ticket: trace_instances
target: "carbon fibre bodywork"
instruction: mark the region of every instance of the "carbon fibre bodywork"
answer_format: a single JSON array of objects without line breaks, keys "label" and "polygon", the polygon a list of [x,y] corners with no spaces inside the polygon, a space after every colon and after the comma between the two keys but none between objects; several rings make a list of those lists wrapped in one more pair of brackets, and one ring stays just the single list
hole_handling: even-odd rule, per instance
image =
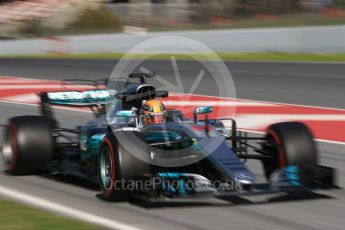
[{"label": "carbon fibre bodywork", "polygon": [[[57,150],[61,156],[54,163],[55,171],[67,175],[75,175],[96,182],[99,171],[97,162],[100,154],[100,148],[105,137],[111,134],[121,147],[125,154],[129,154],[150,166],[150,172],[143,175],[129,172],[131,179],[135,180],[143,177],[147,180],[153,181],[151,189],[138,189],[140,194],[144,193],[153,196],[160,195],[178,197],[205,195],[239,194],[273,192],[294,189],[301,189],[334,185],[334,169],[315,165],[300,165],[288,164],[278,167],[275,162],[281,158],[279,154],[283,144],[274,142],[268,135],[260,137],[248,137],[237,130],[236,121],[232,118],[209,120],[207,114],[213,111],[211,107],[196,108],[193,119],[186,119],[181,111],[169,110],[167,123],[144,126],[140,122],[140,116],[138,112],[142,101],[146,99],[169,96],[167,92],[159,92],[152,86],[146,83],[146,78],[142,77],[141,83],[124,83],[120,91],[96,89],[83,92],[52,92],[41,95],[42,112],[44,116],[53,117],[48,104],[96,107],[95,119],[73,130],[55,128],[54,132],[69,132],[77,135],[77,141],[65,143],[57,143]],[[256,176],[245,164],[245,159],[254,159],[262,161],[268,182],[265,186],[257,183]],[[233,123],[230,129],[224,127],[223,120],[229,120]],[[253,148],[258,154],[248,154],[247,147]],[[248,140],[254,141],[256,146],[247,143]],[[107,103],[107,114],[103,111]],[[205,114],[203,119],[198,115]],[[313,157],[317,153],[311,153]]]}]

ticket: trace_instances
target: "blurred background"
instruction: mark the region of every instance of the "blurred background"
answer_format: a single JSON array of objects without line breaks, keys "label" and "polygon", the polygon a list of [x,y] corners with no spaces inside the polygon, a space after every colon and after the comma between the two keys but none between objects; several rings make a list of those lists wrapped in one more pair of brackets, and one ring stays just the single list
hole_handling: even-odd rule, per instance
[{"label": "blurred background", "polygon": [[[345,139],[345,102],[344,98],[345,78],[345,0],[0,0],[0,125],[5,123],[8,118],[15,115],[37,114],[37,108],[26,105],[37,99],[36,93],[50,87],[54,88],[63,79],[105,79],[110,76],[116,63],[127,52],[143,42],[165,35],[182,36],[207,46],[225,61],[226,66],[231,72],[236,88],[237,98],[254,100],[253,110],[243,109],[243,124],[256,124],[278,116],[288,119],[309,119],[320,138],[327,136],[328,143],[319,142],[322,162],[339,170],[339,185],[345,187],[344,147]],[[62,205],[106,218],[106,222],[115,219],[130,225],[148,229],[224,229],[230,226],[234,229],[283,229],[344,229],[345,192],[329,192],[309,202],[299,202],[288,196],[263,197],[259,205],[247,205],[256,202],[256,197],[251,200],[241,198],[209,204],[201,202],[190,205],[186,203],[174,205],[146,207],[141,204],[108,204],[100,201],[96,194],[98,189],[69,178],[61,178],[55,175],[43,176],[13,177],[0,173],[0,186],[6,187]],[[198,51],[192,56],[180,43],[174,46],[168,41],[166,45],[155,47],[154,54],[160,54],[149,60],[145,60],[145,56],[132,55],[146,61],[141,63],[145,68],[162,76],[168,82],[175,77],[175,60],[185,85],[191,86],[200,70]],[[30,209],[3,200],[2,195],[8,196],[13,193],[0,189],[0,229],[99,229],[53,217],[47,217],[48,213]],[[91,114],[57,109],[56,114],[63,127],[73,127],[90,119]],[[270,107],[278,108],[277,114],[270,114],[270,108],[255,101],[263,101],[304,105],[308,107],[286,107],[286,111],[276,104]],[[200,94],[211,94],[213,81],[208,79],[207,74],[199,86]],[[308,109],[311,105],[337,109],[321,110],[317,113]],[[251,163],[256,174],[262,177],[261,164]],[[289,206],[286,201],[294,202]],[[137,52],[142,55],[149,53]]]},{"label": "blurred background", "polygon": [[327,25],[337,25],[345,23],[345,0],[214,0],[210,1],[205,0],[87,0],[0,0],[0,39],[59,35],[97,33],[130,32],[164,31],[169,30],[183,30],[229,28],[271,27],[292,26]]}]

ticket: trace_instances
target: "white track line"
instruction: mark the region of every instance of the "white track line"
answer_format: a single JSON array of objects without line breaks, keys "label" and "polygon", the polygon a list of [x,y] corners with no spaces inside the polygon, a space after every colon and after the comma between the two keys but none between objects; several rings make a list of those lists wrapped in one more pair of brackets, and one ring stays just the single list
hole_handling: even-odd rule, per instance
[{"label": "white track line", "polygon": [[72,217],[86,222],[107,228],[111,229],[132,230],[140,230],[140,229],[123,223],[105,218],[89,213],[72,208],[40,198],[20,192],[16,191],[16,190],[0,186],[0,195],[9,198],[34,206],[41,208],[58,213],[59,213],[68,217]]}]

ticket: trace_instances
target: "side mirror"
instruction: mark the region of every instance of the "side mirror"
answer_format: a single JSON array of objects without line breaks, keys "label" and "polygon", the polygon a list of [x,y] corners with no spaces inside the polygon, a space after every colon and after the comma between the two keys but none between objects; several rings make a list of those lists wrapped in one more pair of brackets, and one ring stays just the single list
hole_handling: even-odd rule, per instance
[{"label": "side mirror", "polygon": [[202,114],[207,114],[212,112],[213,110],[214,109],[210,106],[207,106],[203,107],[198,107],[194,112],[193,117],[194,123],[197,123],[199,120],[199,115]]},{"label": "side mirror", "polygon": [[120,111],[117,111],[116,114],[117,117],[135,117],[136,115],[135,111],[129,110],[124,110]]},{"label": "side mirror", "polygon": [[195,113],[200,114],[207,114],[212,112],[213,110],[214,109],[210,106],[207,106],[203,107],[198,107],[195,111]]}]

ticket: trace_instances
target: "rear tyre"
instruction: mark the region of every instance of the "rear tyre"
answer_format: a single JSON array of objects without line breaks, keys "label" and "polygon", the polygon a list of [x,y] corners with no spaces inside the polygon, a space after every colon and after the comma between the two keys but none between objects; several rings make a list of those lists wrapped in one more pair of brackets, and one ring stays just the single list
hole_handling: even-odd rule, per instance
[{"label": "rear tyre", "polygon": [[2,146],[2,151],[1,151],[5,168],[8,173],[15,175],[24,175],[33,174],[35,170],[52,160],[54,156],[54,139],[52,135],[52,131],[53,123],[51,119],[41,116],[18,116],[10,119],[8,124],[5,129]]},{"label": "rear tyre", "polygon": [[101,145],[100,150],[98,163],[99,167],[99,180],[103,198],[106,200],[119,202],[124,201],[128,201],[133,193],[133,182],[136,181],[136,176],[151,173],[151,168],[149,164],[143,161],[142,161],[126,151],[118,142],[115,137],[112,133],[108,133],[105,137]]},{"label": "rear tyre", "polygon": [[263,147],[264,151],[268,153],[275,158],[263,161],[264,170],[266,178],[269,179],[274,170],[292,165],[297,166],[314,166],[318,164],[318,160],[317,149],[311,132],[306,125],[300,122],[284,122],[280,123],[274,124],[268,127],[266,135],[266,142]]}]

